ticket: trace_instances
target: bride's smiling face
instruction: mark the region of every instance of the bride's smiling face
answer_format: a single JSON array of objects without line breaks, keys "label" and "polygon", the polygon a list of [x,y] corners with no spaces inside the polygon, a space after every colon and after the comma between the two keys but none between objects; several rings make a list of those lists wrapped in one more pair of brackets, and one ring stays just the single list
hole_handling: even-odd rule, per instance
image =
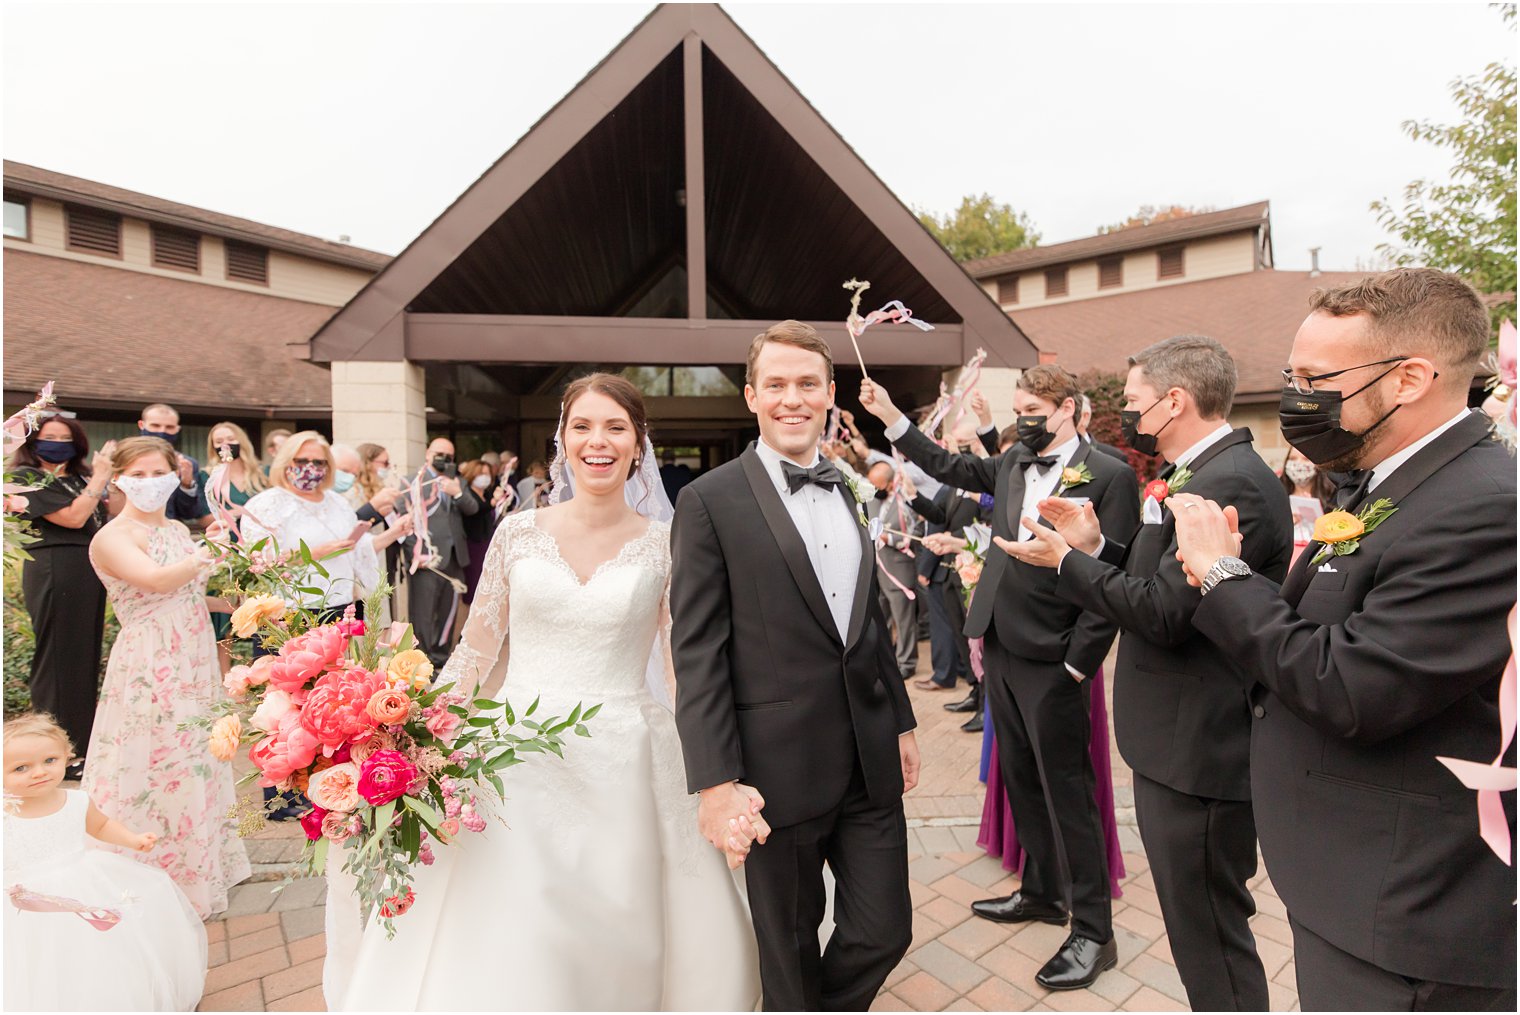
[{"label": "bride's smiling face", "polygon": [[562,441],[567,464],[572,471],[575,493],[608,494],[620,491],[633,472],[640,445],[640,439],[627,411],[615,399],[591,389],[581,395],[567,408]]}]

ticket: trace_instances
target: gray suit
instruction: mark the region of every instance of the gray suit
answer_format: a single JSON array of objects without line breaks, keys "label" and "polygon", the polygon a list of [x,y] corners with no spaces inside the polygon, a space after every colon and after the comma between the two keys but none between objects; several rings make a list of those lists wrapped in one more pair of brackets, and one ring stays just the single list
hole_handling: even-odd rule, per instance
[{"label": "gray suit", "polygon": [[[457,607],[458,594],[448,579],[422,567],[409,580],[408,608],[417,644],[439,669],[446,662],[451,631]],[[465,566],[471,562],[463,521],[463,515],[472,515],[481,510],[481,503],[466,484],[461,483],[461,493],[456,499],[440,490],[428,519],[429,535],[434,549],[440,558],[433,566],[450,577],[462,579]],[[408,553],[416,552],[417,539],[414,535],[407,540]],[[426,472],[425,481],[435,479],[437,474],[430,467]]]},{"label": "gray suit", "polygon": [[[918,657],[918,641],[917,602],[888,578],[883,577],[878,584],[878,592],[884,613],[890,615],[895,629],[894,653],[899,671],[905,678],[915,673]],[[878,558],[882,567],[905,588],[917,592],[919,588],[914,554],[898,549],[904,537],[891,535],[888,544],[879,548]],[[919,518],[911,509],[889,500],[873,499],[866,501],[867,516],[873,519],[885,512],[883,520],[888,528],[916,534],[920,531]]]}]

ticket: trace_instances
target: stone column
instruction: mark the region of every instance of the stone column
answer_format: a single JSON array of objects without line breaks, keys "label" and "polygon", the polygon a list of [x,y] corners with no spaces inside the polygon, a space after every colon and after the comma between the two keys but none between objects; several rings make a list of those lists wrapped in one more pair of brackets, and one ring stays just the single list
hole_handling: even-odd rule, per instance
[{"label": "stone column", "polygon": [[381,444],[389,451],[393,468],[406,477],[422,466],[427,440],[424,368],[405,360],[377,362],[355,361],[336,361],[332,363],[332,420],[334,440],[354,446],[366,441]]}]

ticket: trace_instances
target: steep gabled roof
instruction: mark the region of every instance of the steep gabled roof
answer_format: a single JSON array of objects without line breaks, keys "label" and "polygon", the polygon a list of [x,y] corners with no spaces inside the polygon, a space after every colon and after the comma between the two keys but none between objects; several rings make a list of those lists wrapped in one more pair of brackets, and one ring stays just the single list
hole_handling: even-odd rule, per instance
[{"label": "steep gabled roof", "polygon": [[[871,299],[901,298],[924,319],[958,325],[924,341],[943,345],[956,333],[966,347],[986,346],[996,366],[1033,364],[1037,353],[1019,330],[732,20],[715,4],[661,4],[310,341],[314,360],[428,358],[429,349],[407,347],[424,328],[408,329],[408,314],[445,318],[500,337],[508,327],[529,329],[535,316],[575,320],[580,327],[637,314],[691,333],[712,334],[706,319],[762,320],[783,317],[842,322],[849,298],[839,286],[851,274],[872,279]],[[706,277],[706,306],[691,307],[689,270]],[[640,181],[641,192],[610,201],[600,185],[626,187],[630,178]],[[694,240],[680,207],[691,210],[704,225]],[[730,137],[731,117],[759,128]],[[706,249],[700,266],[686,264],[687,249]],[[706,185],[689,189],[685,182],[695,172]],[[963,358],[958,347],[943,358],[946,363]],[[485,344],[499,352],[508,345],[490,338]],[[694,158],[688,148],[710,134]],[[583,206],[610,209],[600,219]]]},{"label": "steep gabled roof", "polygon": [[1133,227],[1055,244],[1021,249],[968,262],[963,266],[973,277],[984,278],[1061,263],[1093,258],[1193,239],[1267,226],[1269,222],[1269,202],[1263,201],[1243,206],[1171,219],[1150,225]]},{"label": "steep gabled roof", "polygon": [[144,194],[10,160],[4,160],[4,187],[23,193],[104,209],[126,215],[228,237],[326,261],[374,271],[390,262],[389,255]]}]

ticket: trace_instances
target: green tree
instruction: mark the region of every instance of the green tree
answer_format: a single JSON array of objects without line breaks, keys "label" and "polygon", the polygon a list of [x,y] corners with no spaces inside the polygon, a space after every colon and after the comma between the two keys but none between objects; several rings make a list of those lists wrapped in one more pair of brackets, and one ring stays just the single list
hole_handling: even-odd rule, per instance
[{"label": "green tree", "polygon": [[[1371,206],[1381,224],[1398,239],[1379,248],[1399,264],[1422,264],[1461,274],[1483,293],[1508,295],[1492,307],[1494,320],[1515,316],[1516,256],[1516,72],[1513,66],[1492,62],[1480,74],[1455,80],[1450,87],[1462,119],[1453,125],[1407,120],[1401,127],[1413,139],[1449,149],[1454,159],[1448,183],[1416,179],[1405,188],[1402,202],[1374,201]],[[1501,4],[1502,18],[1514,28],[1515,4]]]},{"label": "green tree", "polygon": [[1145,226],[1166,221],[1214,211],[1212,206],[1197,207],[1172,204],[1168,206],[1143,205],[1125,221],[1097,228],[1099,234],[1108,234],[1139,226]]},{"label": "green tree", "polygon": [[1040,238],[1027,214],[1016,212],[1009,204],[996,202],[989,194],[965,196],[955,212],[941,217],[927,211],[918,211],[918,219],[946,248],[957,260],[963,262],[1036,245]]}]

